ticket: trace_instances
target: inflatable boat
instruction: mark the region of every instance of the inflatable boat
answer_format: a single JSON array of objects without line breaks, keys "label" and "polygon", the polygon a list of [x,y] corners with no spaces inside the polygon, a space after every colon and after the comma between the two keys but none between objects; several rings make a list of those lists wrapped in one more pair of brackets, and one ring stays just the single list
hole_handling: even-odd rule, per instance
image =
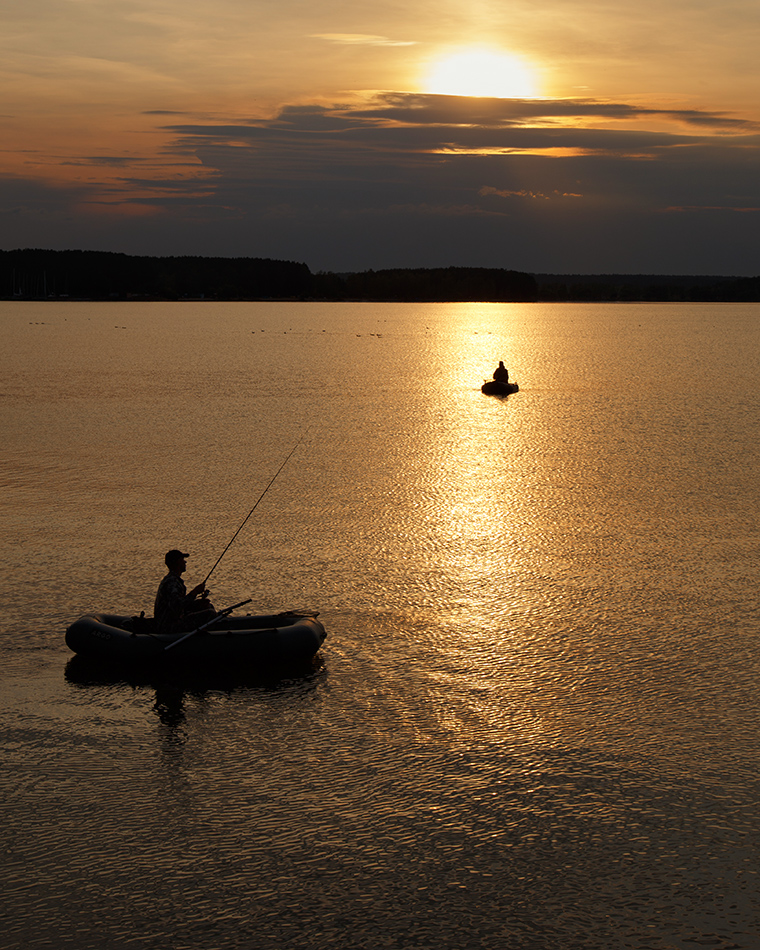
[{"label": "inflatable boat", "polygon": [[134,664],[161,662],[203,664],[235,664],[256,665],[300,663],[313,659],[326,637],[325,629],[317,619],[318,614],[303,614],[288,612],[272,615],[232,617],[228,615],[217,618],[208,627],[192,634],[158,634],[152,618],[123,616],[104,613],[85,615],[68,627],[65,637],[67,646],[75,653],[89,659]]},{"label": "inflatable boat", "polygon": [[516,383],[506,382],[495,380],[488,380],[481,386],[481,392],[490,395],[507,395],[515,393],[519,391],[519,387]]}]

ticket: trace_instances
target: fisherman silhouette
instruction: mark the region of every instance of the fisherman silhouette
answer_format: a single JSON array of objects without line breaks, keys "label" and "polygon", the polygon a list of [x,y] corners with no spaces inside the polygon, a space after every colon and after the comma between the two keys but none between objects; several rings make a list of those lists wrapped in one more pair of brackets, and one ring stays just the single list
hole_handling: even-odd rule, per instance
[{"label": "fisherman silhouette", "polygon": [[493,379],[500,382],[508,383],[509,379],[509,374],[508,370],[504,365],[503,361],[499,361],[499,364],[493,374]]},{"label": "fisherman silhouette", "polygon": [[164,556],[168,572],[159,585],[154,608],[154,615],[159,632],[164,633],[188,632],[216,617],[216,612],[208,597],[204,582],[196,586],[188,593],[181,575],[186,571],[186,559],[189,555],[173,548]]}]

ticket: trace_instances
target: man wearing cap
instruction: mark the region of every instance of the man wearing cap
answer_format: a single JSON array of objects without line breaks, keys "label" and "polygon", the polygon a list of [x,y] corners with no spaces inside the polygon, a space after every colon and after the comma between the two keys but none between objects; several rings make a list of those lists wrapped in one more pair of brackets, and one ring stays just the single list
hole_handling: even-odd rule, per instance
[{"label": "man wearing cap", "polygon": [[159,633],[173,633],[188,632],[197,628],[215,617],[217,613],[208,598],[204,583],[199,584],[188,593],[181,575],[186,571],[186,559],[189,555],[173,548],[165,556],[165,563],[169,571],[159,584],[154,607],[154,616]]}]

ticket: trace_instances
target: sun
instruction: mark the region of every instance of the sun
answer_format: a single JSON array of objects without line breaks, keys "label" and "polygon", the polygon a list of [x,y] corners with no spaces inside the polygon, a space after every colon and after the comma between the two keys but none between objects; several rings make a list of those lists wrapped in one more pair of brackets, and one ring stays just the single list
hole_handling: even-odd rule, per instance
[{"label": "sun", "polygon": [[468,49],[448,56],[434,64],[430,69],[424,82],[424,92],[442,95],[503,98],[534,98],[537,94],[537,84],[530,66],[515,55],[486,49]]}]

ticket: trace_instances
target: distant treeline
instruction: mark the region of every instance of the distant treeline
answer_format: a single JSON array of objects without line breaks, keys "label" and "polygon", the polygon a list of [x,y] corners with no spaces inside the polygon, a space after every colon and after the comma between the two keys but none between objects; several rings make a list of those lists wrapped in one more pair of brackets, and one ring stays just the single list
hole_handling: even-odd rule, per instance
[{"label": "distant treeline", "polygon": [[312,274],[306,264],[258,258],[143,257],[107,252],[28,249],[0,252],[0,297],[19,299],[72,298],[83,299],[207,299],[228,300],[289,299],[405,301],[535,301],[537,284],[531,275],[506,270],[478,268],[403,269],[344,274],[322,273]]},{"label": "distant treeline", "polygon": [[535,301],[537,297],[537,283],[532,275],[510,270],[490,268],[449,267],[426,269],[394,269],[343,274],[320,273],[315,276],[315,289],[324,299],[347,300],[367,300],[397,302],[458,302],[471,301],[512,302]]},{"label": "distant treeline", "polygon": [[648,302],[743,302],[760,301],[760,277],[746,278],[711,276],[639,275],[561,275],[537,274],[536,278],[538,299],[547,302],[627,302],[631,301]]},{"label": "distant treeline", "polygon": [[291,298],[310,294],[312,274],[306,264],[264,259],[187,257],[149,257],[107,252],[26,249],[0,252],[0,298],[70,298],[103,300],[132,298],[165,299],[200,298],[229,299]]},{"label": "distant treeline", "polygon": [[372,270],[355,273],[312,273],[305,263],[256,258],[168,257],[134,256],[109,252],[26,249],[0,252],[0,298],[7,299],[175,300],[192,299],[237,300],[286,299],[342,301],[357,300],[398,302],[469,301],[517,302],[694,301],[760,301],[760,277],[748,278],[641,275],[535,275],[506,269],[461,267]]}]

